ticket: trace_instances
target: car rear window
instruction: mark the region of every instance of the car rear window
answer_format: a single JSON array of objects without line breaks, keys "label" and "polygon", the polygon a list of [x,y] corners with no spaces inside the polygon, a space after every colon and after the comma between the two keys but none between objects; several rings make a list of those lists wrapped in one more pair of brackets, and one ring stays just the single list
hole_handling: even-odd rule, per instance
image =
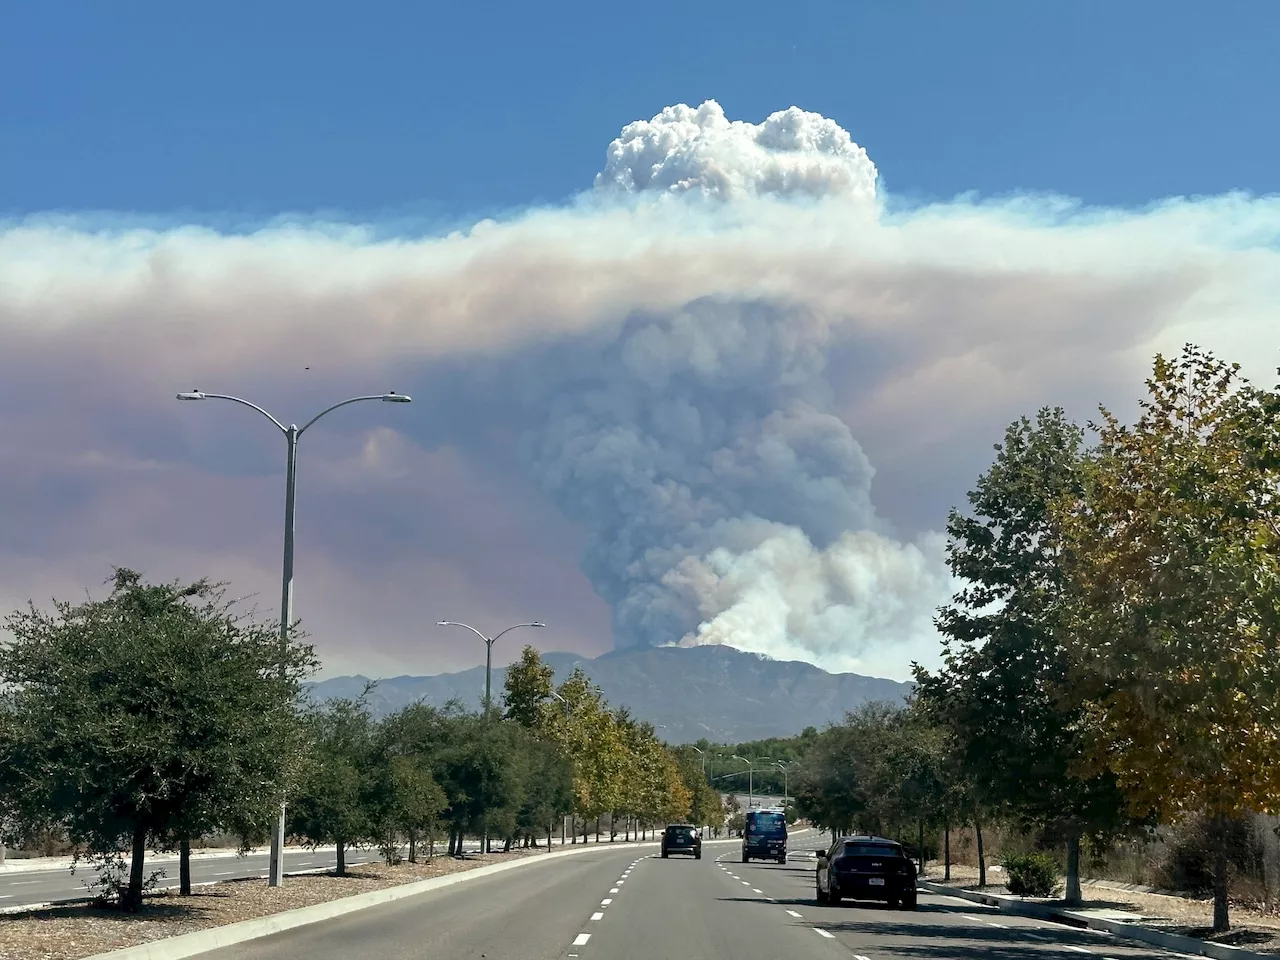
[{"label": "car rear window", "polygon": [[902,856],[901,848],[893,845],[859,842],[847,842],[844,847],[844,855],[857,856],[872,856],[896,858]]},{"label": "car rear window", "polygon": [[692,827],[670,827],[667,832],[669,836],[679,836],[686,837],[692,835],[694,831]]}]

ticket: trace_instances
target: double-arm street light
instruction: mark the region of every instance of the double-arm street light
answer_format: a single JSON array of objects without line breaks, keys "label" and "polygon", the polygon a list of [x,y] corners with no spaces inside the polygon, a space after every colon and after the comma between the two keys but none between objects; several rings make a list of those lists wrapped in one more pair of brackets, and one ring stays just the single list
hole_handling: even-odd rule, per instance
[{"label": "double-arm street light", "polygon": [[779,761],[773,761],[773,765],[777,767],[782,771],[784,778],[784,811],[789,807],[789,796],[788,773],[789,767],[796,764],[797,761]]},{"label": "double-arm street light", "polygon": [[[178,394],[177,398],[184,401],[205,400],[225,400],[251,408],[270,420],[284,435],[287,445],[285,510],[285,521],[280,628],[282,652],[286,649],[293,623],[293,582],[297,457],[297,444],[301,435],[323,416],[341,407],[364,401],[377,401],[393,403],[411,403],[411,396],[393,392],[377,395],[354,397],[330,406],[313,417],[300,428],[295,424],[286,425],[261,407],[241,398],[194,390]],[[281,886],[283,879],[283,849],[285,830],[285,807],[282,801],[279,819],[272,833],[269,875],[269,887]]]},{"label": "double-arm street light", "polygon": [[491,707],[491,673],[492,649],[494,642],[506,633],[522,627],[543,628],[545,624],[537,621],[517,624],[508,627],[492,637],[488,636],[469,624],[451,621],[439,620],[436,625],[443,626],[456,626],[465,628],[471,631],[486,643],[485,691],[484,708],[487,717]]},{"label": "double-arm street light", "polygon": [[[753,780],[754,780],[754,761],[734,754],[730,759],[735,759],[748,764],[749,770],[749,805],[748,810],[752,809],[754,805]],[[754,759],[771,762],[770,758],[759,757]]]}]

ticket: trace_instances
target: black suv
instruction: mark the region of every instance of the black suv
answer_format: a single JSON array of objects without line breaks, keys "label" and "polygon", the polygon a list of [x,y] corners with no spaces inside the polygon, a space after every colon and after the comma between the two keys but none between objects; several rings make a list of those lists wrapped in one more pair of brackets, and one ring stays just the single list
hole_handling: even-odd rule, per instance
[{"label": "black suv", "polygon": [[692,854],[695,859],[701,859],[702,849],[702,840],[696,827],[689,824],[673,824],[667,826],[661,841],[661,857],[666,858],[672,853],[683,853]]},{"label": "black suv", "polygon": [[816,897],[820,904],[838,905],[842,899],[886,901],[891,908],[901,907],[914,911],[917,906],[917,873],[915,865],[896,841],[873,836],[852,836],[839,839],[827,851],[819,853],[816,880]]}]

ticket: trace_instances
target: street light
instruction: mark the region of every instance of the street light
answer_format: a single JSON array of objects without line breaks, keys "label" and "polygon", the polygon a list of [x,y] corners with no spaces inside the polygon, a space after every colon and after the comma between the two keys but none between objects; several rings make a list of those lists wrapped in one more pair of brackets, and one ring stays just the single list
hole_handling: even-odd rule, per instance
[{"label": "street light", "polygon": [[[354,397],[330,406],[313,417],[300,428],[295,424],[285,425],[261,407],[241,398],[193,390],[177,394],[177,399],[185,401],[206,400],[225,400],[251,408],[269,419],[284,435],[287,445],[285,515],[280,632],[282,651],[286,648],[293,621],[293,579],[297,466],[297,446],[300,436],[319,419],[338,408],[364,401],[377,401],[393,403],[411,403],[411,396],[392,391],[384,394]],[[283,849],[285,830],[285,806],[282,800],[280,815],[272,834],[269,874],[269,887],[281,886],[283,880]]]},{"label": "street light", "polygon": [[784,777],[784,812],[789,805],[788,769],[791,765],[795,765],[797,761],[773,761],[774,765],[778,767],[783,773]]},{"label": "street light", "polygon": [[544,628],[545,624],[537,621],[517,624],[508,627],[492,637],[487,636],[471,625],[459,622],[440,620],[436,625],[443,626],[454,626],[463,627],[473,632],[486,643],[485,704],[485,713],[487,717],[491,707],[491,671],[492,649],[494,642],[506,633],[521,627]]}]

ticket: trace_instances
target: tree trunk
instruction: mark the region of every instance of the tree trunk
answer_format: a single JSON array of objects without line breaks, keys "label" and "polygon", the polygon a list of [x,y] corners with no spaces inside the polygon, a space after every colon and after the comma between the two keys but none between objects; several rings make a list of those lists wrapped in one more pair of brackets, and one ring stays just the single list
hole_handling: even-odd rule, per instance
[{"label": "tree trunk", "polygon": [[582,841],[584,844],[588,843],[589,837],[589,823],[584,816],[583,825]]},{"label": "tree trunk", "polygon": [[950,837],[950,824],[948,820],[945,825],[944,830],[944,882],[948,882],[951,880]]},{"label": "tree trunk", "polygon": [[3,866],[5,862],[6,850],[4,844],[0,842],[0,866]]},{"label": "tree trunk", "polygon": [[344,841],[339,840],[336,845],[336,875],[340,877],[346,876],[346,863],[345,859],[346,845]]},{"label": "tree trunk", "polygon": [[428,833],[428,861],[432,860],[434,856],[434,847],[435,841],[434,828]]},{"label": "tree trunk", "polygon": [[141,909],[144,877],[146,844],[147,831],[145,825],[138,823],[133,831],[129,882],[120,905],[126,910],[136,912]]},{"label": "tree trunk", "polygon": [[922,819],[918,821],[918,854],[920,862],[920,876],[925,875],[925,870],[926,858],[924,846],[925,841],[924,834],[924,824]]},{"label": "tree trunk", "polygon": [[185,837],[180,840],[180,896],[191,896],[191,867],[190,860],[191,852],[189,839]]},{"label": "tree trunk", "polygon": [[509,835],[505,840],[503,851],[503,853],[509,853],[511,849],[512,843],[512,839]]},{"label": "tree trunk", "polygon": [[975,815],[974,821],[976,834],[977,848],[979,864],[979,888],[986,887],[986,865],[982,831],[980,818]]},{"label": "tree trunk", "polygon": [[1218,933],[1230,930],[1229,913],[1229,859],[1228,854],[1229,822],[1227,817],[1220,815],[1215,818],[1214,857],[1214,907],[1213,932]]},{"label": "tree trunk", "polygon": [[[552,844],[553,824],[548,822],[547,829],[547,852],[552,852]],[[562,822],[562,830],[563,828],[563,819]]]},{"label": "tree trunk", "polygon": [[596,819],[595,828],[596,842],[599,843],[601,839],[601,832],[602,834],[601,824],[602,818],[598,816]]},{"label": "tree trunk", "polygon": [[1068,834],[1067,843],[1066,883],[1065,896],[1066,902],[1071,905],[1079,905],[1083,901],[1080,879],[1080,857],[1081,839],[1079,829],[1073,826]]},{"label": "tree trunk", "polygon": [[408,836],[409,847],[408,858],[410,863],[417,863],[417,830],[410,830]]}]

